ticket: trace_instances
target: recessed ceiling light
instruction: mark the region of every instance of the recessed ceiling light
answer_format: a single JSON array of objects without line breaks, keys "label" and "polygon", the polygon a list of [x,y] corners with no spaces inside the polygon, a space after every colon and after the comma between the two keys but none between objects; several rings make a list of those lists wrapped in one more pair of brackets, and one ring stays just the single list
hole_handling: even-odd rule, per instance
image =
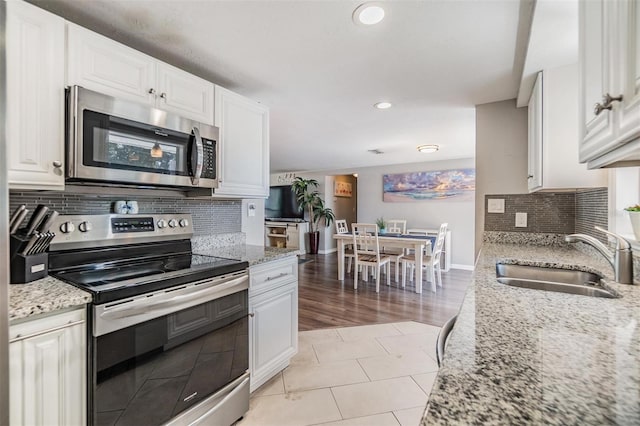
[{"label": "recessed ceiling light", "polygon": [[380,109],[387,109],[391,107],[393,105],[389,102],[386,102],[382,101],[384,102],[379,102],[375,104],[374,105],[375,108]]},{"label": "recessed ceiling light", "polygon": [[382,21],[385,15],[384,10],[379,3],[371,2],[361,4],[355,9],[353,15],[353,19],[356,24],[369,25],[373,25],[378,23]]},{"label": "recessed ceiling light", "polygon": [[433,153],[438,151],[439,150],[439,146],[434,144],[428,144],[424,145],[417,146],[417,150],[422,153]]}]

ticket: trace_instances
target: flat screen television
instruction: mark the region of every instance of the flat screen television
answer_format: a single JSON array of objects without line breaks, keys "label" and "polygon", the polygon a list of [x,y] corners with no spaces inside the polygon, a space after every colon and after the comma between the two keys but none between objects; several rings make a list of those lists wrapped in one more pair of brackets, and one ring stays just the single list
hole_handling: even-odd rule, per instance
[{"label": "flat screen television", "polygon": [[284,185],[282,186],[274,186],[270,187],[270,194],[265,203],[265,219],[304,219],[304,212],[299,210],[299,205],[295,197],[295,195],[291,190],[291,185]]}]

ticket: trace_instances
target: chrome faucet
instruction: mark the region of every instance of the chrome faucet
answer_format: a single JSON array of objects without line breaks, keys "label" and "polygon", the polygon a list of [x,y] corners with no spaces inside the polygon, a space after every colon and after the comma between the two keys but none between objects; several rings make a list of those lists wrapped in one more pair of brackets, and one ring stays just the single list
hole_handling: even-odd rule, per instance
[{"label": "chrome faucet", "polygon": [[570,234],[565,237],[565,241],[572,243],[581,241],[592,246],[596,249],[607,259],[614,269],[615,281],[622,284],[633,284],[633,255],[630,243],[625,239],[618,235],[602,228],[598,226],[595,226],[596,229],[615,238],[616,242],[616,246],[613,252],[602,242],[591,236],[583,234]]}]

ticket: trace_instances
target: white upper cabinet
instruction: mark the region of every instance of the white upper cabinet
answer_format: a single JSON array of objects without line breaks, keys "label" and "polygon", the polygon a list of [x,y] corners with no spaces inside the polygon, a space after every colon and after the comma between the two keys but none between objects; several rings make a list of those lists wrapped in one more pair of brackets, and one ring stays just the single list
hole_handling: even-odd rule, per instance
[{"label": "white upper cabinet", "polygon": [[190,118],[206,124],[213,124],[213,97],[214,87],[212,83],[174,67],[96,33],[76,25],[68,23],[68,85],[78,85],[88,89],[116,97],[140,102]]},{"label": "white upper cabinet", "polygon": [[579,1],[580,15],[580,64],[581,68],[580,91],[580,127],[581,131],[580,162],[588,162],[589,168],[632,166],[640,164],[640,6],[637,1],[618,0]]},{"label": "white upper cabinet", "polygon": [[242,197],[251,198],[264,198],[269,196],[269,114],[268,109],[260,104],[221,87],[216,85],[215,94],[215,125],[220,128],[220,146],[219,153],[220,157],[219,186],[214,192],[214,196]]},{"label": "white upper cabinet", "polygon": [[542,161],[543,146],[542,133],[543,128],[542,117],[543,98],[542,85],[543,74],[540,72],[536,79],[528,106],[528,188],[530,192],[536,191],[542,187],[543,182]]},{"label": "white upper cabinet", "polygon": [[529,104],[529,176],[528,183],[530,192],[541,190],[555,190],[597,187],[607,186],[607,176],[604,170],[588,170],[586,164],[580,164],[578,160],[579,135],[578,104],[578,64],[572,64],[548,69],[538,73]]},{"label": "white upper cabinet", "polygon": [[62,18],[24,2],[7,1],[6,46],[7,63],[6,72],[7,101],[6,124],[8,177],[10,189],[60,190],[64,188],[64,112],[65,22]]}]

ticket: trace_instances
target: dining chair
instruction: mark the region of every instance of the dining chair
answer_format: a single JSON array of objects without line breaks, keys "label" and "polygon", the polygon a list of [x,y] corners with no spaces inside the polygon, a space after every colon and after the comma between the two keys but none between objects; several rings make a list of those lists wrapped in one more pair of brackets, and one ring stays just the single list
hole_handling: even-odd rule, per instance
[{"label": "dining chair", "polygon": [[367,281],[368,272],[367,267],[375,267],[376,293],[379,293],[380,282],[380,278],[382,267],[386,265],[386,273],[387,285],[390,286],[390,272],[391,258],[380,251],[378,235],[378,228],[376,224],[360,223],[353,223],[352,227],[354,254],[354,290],[356,290],[358,283],[359,267],[363,265],[363,280]]},{"label": "dining chair", "polygon": [[[448,223],[442,223],[437,235],[434,247],[429,252],[428,248],[423,255],[423,267],[428,268],[427,280],[433,283],[435,282],[437,286],[442,287],[442,275],[440,259],[448,227]],[[402,268],[403,272],[402,281],[402,287],[405,287],[406,281],[407,271],[408,267],[410,271],[409,273],[410,281],[413,281],[415,265],[415,261],[414,257],[406,256],[402,258]],[[429,235],[428,230],[412,230],[414,235]],[[420,234],[417,232],[424,232],[424,234]]]},{"label": "dining chair", "polygon": [[[399,278],[400,262],[405,253],[403,249],[392,248],[384,247],[383,245],[382,251],[384,254],[389,256],[394,264],[395,278],[395,283],[399,282]],[[407,221],[398,219],[390,219],[386,221],[386,232],[390,234],[399,234],[401,235],[406,233],[406,229]]]},{"label": "dining chair", "polygon": [[[347,221],[343,219],[335,219],[336,234],[348,234],[349,232]],[[345,246],[345,251],[344,256],[348,261],[346,271],[350,273],[352,263],[354,258],[353,246],[350,244]]]}]

